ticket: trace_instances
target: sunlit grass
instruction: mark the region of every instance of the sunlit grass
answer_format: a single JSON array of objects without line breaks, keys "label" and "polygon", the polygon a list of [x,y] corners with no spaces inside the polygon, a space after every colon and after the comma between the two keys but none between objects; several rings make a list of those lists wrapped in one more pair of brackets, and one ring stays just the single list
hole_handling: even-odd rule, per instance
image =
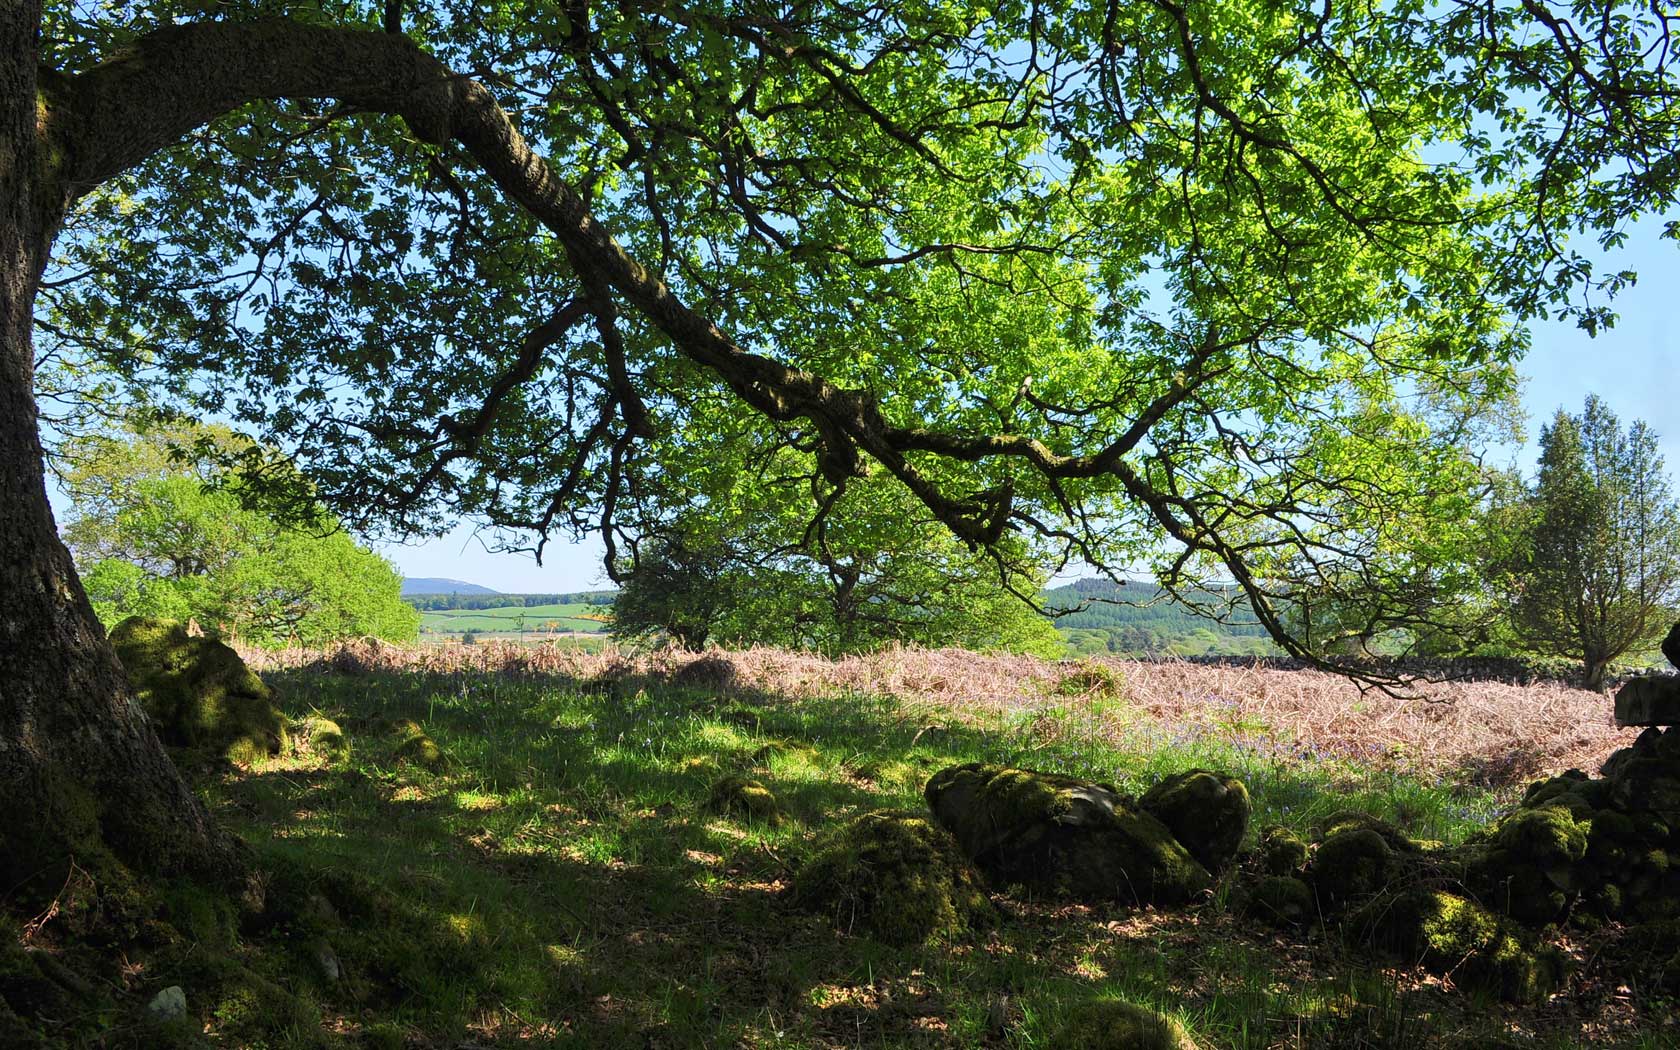
[{"label": "sunlit grass", "polygon": [[[1275,821],[1305,831],[1333,810],[1362,807],[1427,837],[1457,841],[1508,802],[1511,794],[1368,765],[1346,752],[1296,744],[1249,716],[1173,728],[1142,712],[1121,680],[1100,697],[1055,697],[1047,707],[958,709],[857,691],[811,697],[674,688],[649,680],[614,689],[559,676],[375,672],[351,676],[302,671],[270,674],[292,712],[320,711],[343,726],[353,745],[347,761],[294,753],[214,785],[213,802],[267,862],[319,887],[338,914],[326,936],[346,972],[338,984],[299,978],[297,958],[271,939],[252,945],[259,963],[321,1008],[326,1024],[369,1046],[392,1030],[427,1046],[464,1042],[596,1046],[1041,1046],[1074,1000],[1117,995],[1170,1012],[1210,1048],[1476,1046],[1477,1033],[1527,1029],[1537,1046],[1577,1046],[1577,1040],[1518,1010],[1410,986],[1410,980],[1322,941],[1285,943],[1228,912],[1228,893],[1180,914],[1014,900],[1000,928],[967,944],[898,949],[842,933],[788,906],[782,892],[817,833],[867,809],[923,807],[922,786],[936,769],[966,760],[1004,762],[1098,779],[1137,794],[1165,774],[1199,766],[1231,772],[1249,785],[1258,826]],[[776,793],[785,817],[779,824],[705,812],[710,785],[727,773],[750,775]],[[398,759],[387,727],[406,718],[420,723],[445,756],[435,770]],[[275,1033],[270,1046],[306,1045],[315,1035]]]}]

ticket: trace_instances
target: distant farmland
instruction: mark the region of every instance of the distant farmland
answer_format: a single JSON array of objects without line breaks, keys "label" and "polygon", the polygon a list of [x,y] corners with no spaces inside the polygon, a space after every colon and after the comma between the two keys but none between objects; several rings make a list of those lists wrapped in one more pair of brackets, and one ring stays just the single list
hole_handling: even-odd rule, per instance
[{"label": "distant farmland", "polygon": [[468,631],[497,635],[537,635],[562,632],[604,633],[608,625],[604,606],[580,603],[567,603],[530,606],[512,606],[466,610],[429,610],[422,612],[422,634],[460,635]]}]

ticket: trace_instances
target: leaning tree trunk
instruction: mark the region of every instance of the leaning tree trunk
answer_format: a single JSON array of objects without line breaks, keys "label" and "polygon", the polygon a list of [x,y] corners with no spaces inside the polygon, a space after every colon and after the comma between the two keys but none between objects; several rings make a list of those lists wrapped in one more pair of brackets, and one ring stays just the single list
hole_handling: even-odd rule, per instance
[{"label": "leaning tree trunk", "polygon": [[39,0],[0,2],[0,893],[16,899],[18,889],[57,890],[73,861],[93,873],[112,859],[139,870],[230,877],[242,871],[242,851],[186,787],[139,706],[59,540],[46,493],[33,392],[32,314],[35,296],[58,217],[58,206],[38,184],[35,42]]}]

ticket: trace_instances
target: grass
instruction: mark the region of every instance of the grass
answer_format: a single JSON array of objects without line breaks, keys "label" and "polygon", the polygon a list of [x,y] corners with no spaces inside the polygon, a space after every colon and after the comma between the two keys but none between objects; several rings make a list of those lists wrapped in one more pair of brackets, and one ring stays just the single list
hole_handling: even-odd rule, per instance
[{"label": "grass", "polygon": [[460,634],[469,630],[490,634],[548,633],[565,632],[602,633],[608,628],[601,606],[579,603],[567,603],[532,606],[504,607],[470,610],[427,610],[422,613],[422,631],[427,633]]},{"label": "grass", "polygon": [[[1275,821],[1304,831],[1327,812],[1359,805],[1428,837],[1456,841],[1511,801],[1514,785],[1476,786],[1322,747],[1283,746],[1232,711],[1175,723],[1150,715],[1134,669],[1023,688],[1034,704],[956,702],[941,689],[871,690],[801,687],[783,666],[784,687],[683,688],[667,683],[672,666],[556,649],[552,655],[508,647],[458,655],[419,652],[337,670],[330,660],[267,672],[292,716],[325,715],[345,728],[351,757],[337,762],[301,750],[205,785],[218,816],[249,841],[264,864],[314,886],[336,917],[320,933],[341,965],[341,980],[324,981],[311,957],[320,941],[296,926],[249,937],[239,948],[247,963],[318,1010],[321,1022],[210,1007],[207,1032],[222,1045],[454,1046],[458,1044],[707,1047],[976,1046],[1040,1048],[1074,1001],[1114,994],[1172,1012],[1208,1048],[1482,1046],[1518,1034],[1526,1046],[1661,1045],[1664,1002],[1555,1003],[1529,1011],[1467,999],[1424,977],[1351,956],[1328,940],[1287,940],[1232,915],[1225,889],[1204,905],[1174,914],[1002,898],[1007,917],[996,930],[970,943],[893,949],[792,909],[783,893],[816,834],[863,810],[920,807],[924,781],[947,764],[984,759],[1101,778],[1138,793],[1165,773],[1206,765],[1245,779],[1256,801],[1255,827]],[[723,773],[747,774],[775,792],[785,819],[774,825],[704,811],[711,784]],[[434,769],[398,759],[396,725],[420,724],[443,755]],[[198,1001],[190,964],[174,962],[143,973],[144,994],[178,982]],[[763,655],[734,658],[746,680]]]}]

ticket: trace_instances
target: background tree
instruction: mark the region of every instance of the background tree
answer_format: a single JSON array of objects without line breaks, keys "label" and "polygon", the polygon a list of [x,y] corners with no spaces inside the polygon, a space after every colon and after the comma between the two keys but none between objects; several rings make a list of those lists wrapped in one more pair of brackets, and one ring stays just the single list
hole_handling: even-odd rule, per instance
[{"label": "background tree", "polygon": [[[631,3],[491,11],[447,0],[407,14],[345,5],[268,18],[265,5],[72,5],[23,0],[0,8],[0,616],[0,741],[37,743],[0,749],[0,789],[20,803],[0,845],[7,878],[52,870],[74,839],[110,840],[154,866],[237,866],[138,718],[50,517],[32,391],[38,316],[44,353],[97,356],[166,405],[253,422],[264,444],[298,457],[319,497],[348,523],[426,531],[464,514],[511,527],[537,546],[556,529],[618,532],[662,472],[660,438],[694,426],[718,449],[741,423],[762,424],[809,465],[813,514],[842,486],[871,473],[902,487],[968,547],[993,548],[1014,532],[1117,573],[1146,560],[1171,584],[1225,572],[1282,647],[1298,653],[1262,582],[1295,551],[1318,552],[1427,505],[1428,485],[1392,483],[1429,467],[1439,435],[1367,433],[1358,449],[1327,442],[1369,392],[1521,352],[1521,320],[1548,309],[1602,325],[1607,308],[1584,295],[1626,279],[1596,276],[1570,234],[1615,241],[1624,222],[1674,199],[1679,121],[1667,14],[1639,2],[1416,5],[1304,11],[1271,3],[856,7],[714,8]],[[1345,466],[1386,464],[1388,485],[1349,484]]]},{"label": "background tree", "polygon": [[1598,397],[1589,395],[1580,416],[1560,411],[1541,432],[1539,470],[1531,494],[1528,532],[1514,569],[1516,597],[1512,618],[1520,641],[1535,651],[1582,660],[1586,686],[1602,689],[1610,663],[1628,652],[1653,647],[1672,623],[1680,591],[1680,507],[1674,499],[1654,432],[1640,420],[1624,430],[1615,414]]},{"label": "background tree", "polygon": [[663,634],[689,652],[702,651],[724,615],[744,601],[749,591],[749,570],[744,560],[722,542],[674,533],[643,544],[631,570],[625,577],[613,600],[611,633],[618,639],[639,640]]},{"label": "background tree", "polygon": [[317,644],[365,634],[399,642],[417,638],[420,612],[401,598],[401,576],[387,560],[362,547],[324,515],[290,525],[241,500],[241,483],[222,475],[217,464],[223,455],[250,452],[250,443],[222,427],[153,428],[116,434],[84,434],[66,443],[60,452],[61,480],[73,503],[64,531],[99,619],[108,627],[131,614],[197,621],[208,630],[259,644]]}]

